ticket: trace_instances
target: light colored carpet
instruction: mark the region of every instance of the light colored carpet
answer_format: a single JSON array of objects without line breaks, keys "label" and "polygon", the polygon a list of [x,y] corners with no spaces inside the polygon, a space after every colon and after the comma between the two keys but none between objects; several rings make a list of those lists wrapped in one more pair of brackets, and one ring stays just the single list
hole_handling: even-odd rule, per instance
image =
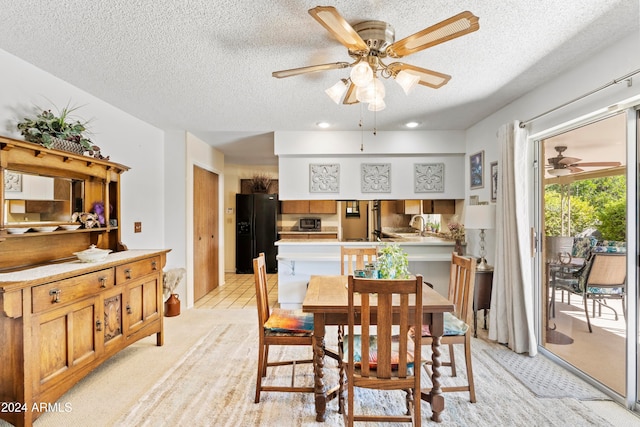
[{"label": "light colored carpet", "polygon": [[[312,394],[264,393],[260,404],[253,404],[256,371],[257,337],[255,310],[217,310],[196,309],[186,310],[178,317],[165,319],[166,332],[165,345],[159,348],[154,345],[155,338],[145,339],[116,355],[80,382],[58,401],[71,404],[72,411],[68,413],[46,413],[36,421],[36,427],[61,426],[165,426],[294,426],[323,425],[330,427],[342,425],[342,416],[337,413],[337,401],[327,404],[327,423],[316,423]],[[572,398],[538,398],[488,354],[492,351],[510,351],[503,347],[475,338],[473,342],[477,403],[469,403],[467,393],[447,393],[442,426],[579,426],[638,425],[638,419],[615,403],[608,401],[587,402]],[[378,395],[372,392],[362,392],[356,397],[365,401],[361,409],[367,412],[403,410],[404,406],[403,392],[391,397]],[[298,368],[297,382],[311,384],[313,379],[309,364]],[[330,383],[338,377],[333,362],[327,359],[327,379]],[[271,357],[291,357],[291,351],[273,348]],[[427,421],[431,414],[428,403],[422,403],[424,424],[436,425]],[[458,350],[459,377],[465,376],[462,352]],[[456,382],[444,370],[442,378],[445,385]],[[336,335],[328,331],[328,339]]]},{"label": "light colored carpet", "polygon": [[571,397],[581,400],[610,400],[610,398],[589,384],[539,354],[535,357],[518,354],[512,351],[499,351],[493,349],[484,351],[499,363],[538,397],[547,398],[558,398]]}]

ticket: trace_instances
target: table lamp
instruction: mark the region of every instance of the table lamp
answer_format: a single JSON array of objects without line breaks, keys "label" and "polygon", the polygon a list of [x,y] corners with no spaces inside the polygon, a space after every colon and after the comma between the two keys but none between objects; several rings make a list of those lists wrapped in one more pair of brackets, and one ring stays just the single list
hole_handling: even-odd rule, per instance
[{"label": "table lamp", "polygon": [[465,218],[464,225],[466,229],[480,229],[480,261],[475,268],[478,270],[490,270],[492,267],[487,264],[485,258],[486,254],[485,245],[485,230],[495,228],[495,205],[487,204],[482,205],[467,205],[465,211]]}]

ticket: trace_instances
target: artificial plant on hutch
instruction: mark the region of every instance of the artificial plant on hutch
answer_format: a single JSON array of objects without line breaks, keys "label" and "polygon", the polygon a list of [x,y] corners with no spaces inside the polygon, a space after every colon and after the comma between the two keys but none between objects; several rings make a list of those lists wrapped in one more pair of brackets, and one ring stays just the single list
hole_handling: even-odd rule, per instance
[{"label": "artificial plant on hutch", "polygon": [[51,109],[46,110],[42,109],[33,117],[26,117],[21,121],[17,123],[17,128],[27,141],[42,145],[46,148],[59,149],[74,152],[80,154],[86,154],[95,158],[100,159],[108,160],[109,156],[105,157],[101,154],[100,148],[96,145],[86,136],[87,130],[86,126],[88,122],[72,118],[71,114],[80,107],[71,107],[68,105],[58,111],[57,115],[52,112]]}]

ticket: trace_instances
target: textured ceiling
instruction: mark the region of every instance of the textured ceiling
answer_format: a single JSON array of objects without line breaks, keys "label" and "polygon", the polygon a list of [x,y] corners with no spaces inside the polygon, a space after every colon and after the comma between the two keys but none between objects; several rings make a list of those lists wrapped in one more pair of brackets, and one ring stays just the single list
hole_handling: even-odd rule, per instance
[{"label": "textured ceiling", "polygon": [[419,86],[407,97],[395,83],[387,81],[387,108],[376,115],[377,130],[402,130],[402,124],[410,119],[421,122],[420,129],[465,129],[557,74],[639,27],[638,0],[506,0],[500,1],[470,0],[336,1],[326,2],[290,0],[190,0],[121,0],[99,1],[71,0],[0,1],[0,48],[17,56],[161,129],[189,131],[225,152],[228,161],[245,163],[273,161],[273,132],[284,130],[317,130],[317,121],[329,121],[332,130],[357,130],[361,114],[365,123],[373,123],[373,114],[356,106],[335,105],[323,91],[349,72],[344,69],[280,79],[272,78],[271,71],[324,63],[350,60],[345,48],[306,12],[317,5],[333,5],[351,25],[364,20],[383,20],[395,27],[396,41],[467,9],[479,17],[480,30],[406,57],[403,62],[452,75],[451,82],[437,90]]}]

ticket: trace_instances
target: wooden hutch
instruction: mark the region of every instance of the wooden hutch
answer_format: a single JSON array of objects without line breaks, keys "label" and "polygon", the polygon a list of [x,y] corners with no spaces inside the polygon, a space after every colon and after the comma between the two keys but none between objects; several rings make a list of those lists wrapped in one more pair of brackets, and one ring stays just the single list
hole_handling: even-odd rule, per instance
[{"label": "wooden hutch", "polygon": [[[168,250],[128,250],[120,241],[120,175],[129,168],[113,162],[46,148],[35,144],[0,136],[0,176],[4,185],[0,195],[0,401],[3,405],[0,418],[18,426],[28,426],[46,410],[59,410],[55,401],[77,382],[112,355],[141,338],[157,333],[157,345],[163,345],[162,276]],[[90,212],[95,201],[105,205],[104,220],[98,227],[70,229],[72,212]],[[80,263],[73,253],[88,249],[91,244],[112,251],[103,262]]]}]

